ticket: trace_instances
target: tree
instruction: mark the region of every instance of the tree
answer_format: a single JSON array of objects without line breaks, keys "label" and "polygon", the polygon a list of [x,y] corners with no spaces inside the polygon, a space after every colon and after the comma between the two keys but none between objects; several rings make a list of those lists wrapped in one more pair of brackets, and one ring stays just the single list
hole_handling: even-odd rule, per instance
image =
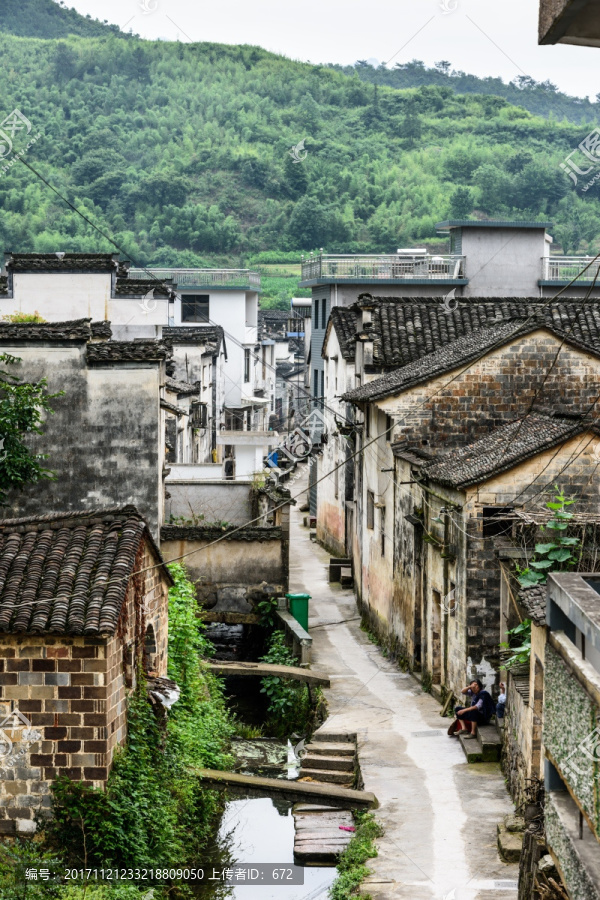
[{"label": "tree", "polygon": [[[31,433],[41,434],[43,430],[43,412],[53,413],[50,402],[64,392],[48,394],[46,378],[34,383],[25,383],[6,369],[0,369],[0,505],[5,504],[8,492],[12,488],[23,489],[25,484],[53,478],[53,473],[41,465],[46,456],[32,452],[25,437]],[[0,364],[7,366],[16,365],[20,362],[19,358],[6,354],[0,354]]]},{"label": "tree", "polygon": [[407,107],[402,126],[402,136],[405,140],[405,145],[408,149],[414,147],[421,138],[423,130],[423,125],[421,116],[416,112],[416,104],[414,98]]},{"label": "tree", "polygon": [[473,192],[467,187],[460,187],[459,185],[451,196],[450,201],[450,210],[452,218],[459,219],[464,219],[470,215],[473,210],[474,204],[474,199]]},{"label": "tree", "polygon": [[285,193],[293,199],[296,199],[305,194],[308,187],[308,180],[304,162],[295,162],[290,155],[287,155],[284,163],[284,183],[283,185]]}]

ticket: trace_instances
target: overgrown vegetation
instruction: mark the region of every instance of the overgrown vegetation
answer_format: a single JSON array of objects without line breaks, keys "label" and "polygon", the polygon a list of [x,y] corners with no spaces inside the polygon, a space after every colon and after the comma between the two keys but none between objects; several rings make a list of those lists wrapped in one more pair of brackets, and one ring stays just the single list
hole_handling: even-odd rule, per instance
[{"label": "overgrown vegetation", "polygon": [[[287,678],[273,675],[261,678],[261,693],[266,694],[269,702],[267,713],[267,726],[274,734],[284,737],[296,730],[304,729],[310,714],[310,701],[308,688],[306,684]],[[287,666],[297,666],[297,661],[294,655],[286,645],[284,631],[275,630],[270,636],[267,653],[261,658],[263,662]]]},{"label": "overgrown vegetation", "polygon": [[503,663],[503,667],[509,669],[528,665],[530,661],[531,651],[531,629],[532,623],[531,619],[526,619],[515,627],[507,632],[508,640],[500,644],[501,648],[507,651],[511,650],[511,654]]},{"label": "overgrown vegetation", "polygon": [[6,368],[19,365],[19,358],[6,354],[0,354],[0,505],[5,503],[8,491],[12,488],[22,489],[25,484],[34,484],[40,480],[54,478],[53,472],[42,465],[47,455],[34,452],[27,437],[33,434],[42,434],[43,428],[44,413],[52,413],[52,399],[62,396],[63,392],[49,393],[47,389],[47,380],[43,378],[34,383],[26,383]]},{"label": "overgrown vegetation", "polygon": [[[365,863],[370,859],[376,857],[378,853],[374,841],[383,834],[383,830],[371,812],[355,812],[356,832],[348,846],[341,856],[337,867],[339,874],[329,893],[331,900],[350,900],[356,896],[356,890],[370,872]],[[368,900],[370,895],[360,894],[364,900]]]},{"label": "overgrown vegetation", "polygon": [[14,313],[5,315],[2,318],[3,321],[13,324],[37,324],[44,323],[47,321],[36,311],[33,313],[27,313],[16,311]]},{"label": "overgrown vegetation", "polygon": [[546,505],[549,510],[553,511],[552,517],[541,530],[550,532],[552,536],[552,541],[545,543],[536,543],[534,557],[526,568],[522,568],[517,565],[518,581],[522,587],[529,587],[539,584],[545,584],[549,573],[556,571],[564,571],[574,567],[578,559],[576,551],[581,542],[578,536],[570,536],[566,533],[573,518],[573,513],[566,508],[574,504],[574,500],[570,499],[555,485],[556,495],[554,501],[550,501]]},{"label": "overgrown vegetation", "polygon": [[173,564],[169,567],[176,582],[169,595],[169,675],[181,688],[180,700],[172,707],[166,723],[157,718],[148,702],[143,672],[139,669],[137,687],[129,698],[127,745],[117,754],[105,792],[62,778],[53,784],[53,820],[43,823],[41,834],[44,848],[64,857],[65,863],[77,867],[109,866],[124,867],[162,866],[180,867],[198,860],[212,833],[221,805],[218,795],[202,788],[194,774],[194,767],[229,768],[233,761],[227,750],[235,726],[226,709],[220,685],[207,670],[203,660],[212,651],[196,614],[196,595],[181,565]]}]

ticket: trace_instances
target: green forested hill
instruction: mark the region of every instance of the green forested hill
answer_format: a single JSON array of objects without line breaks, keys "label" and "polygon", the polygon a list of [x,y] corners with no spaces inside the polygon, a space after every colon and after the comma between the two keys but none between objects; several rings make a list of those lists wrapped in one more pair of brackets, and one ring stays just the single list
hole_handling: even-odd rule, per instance
[{"label": "green forested hill", "polygon": [[[254,47],[125,40],[110,34],[104,37],[43,40],[3,35],[3,63],[0,76],[3,117],[17,107],[42,136],[24,158],[142,264],[239,264],[262,251],[297,251],[323,247],[330,251],[392,251],[397,247],[436,242],[434,223],[450,216],[476,215],[547,218],[555,222],[554,236],[568,253],[596,250],[600,231],[599,187],[578,195],[558,165],[593,127],[534,115],[496,96],[456,93],[450,86],[434,85],[398,90],[324,67],[295,62]],[[19,161],[0,176],[0,248],[24,251],[110,249],[95,232]],[[303,140],[306,158],[295,164],[288,150]],[[23,132],[15,137],[16,151],[28,141]]]},{"label": "green forested hill", "polygon": [[80,15],[76,10],[66,7],[65,3],[54,0],[0,0],[0,32],[28,37],[60,38],[70,34],[85,36],[103,35],[111,32],[126,37],[116,26]]}]

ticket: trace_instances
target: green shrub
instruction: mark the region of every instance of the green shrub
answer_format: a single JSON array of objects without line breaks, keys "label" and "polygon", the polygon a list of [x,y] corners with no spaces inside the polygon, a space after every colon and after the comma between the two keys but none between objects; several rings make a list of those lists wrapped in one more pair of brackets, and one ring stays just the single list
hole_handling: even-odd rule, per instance
[{"label": "green shrub", "polygon": [[337,867],[339,874],[336,880],[331,887],[329,893],[331,900],[350,900],[355,894],[357,888],[371,871],[365,864],[367,860],[379,855],[373,840],[382,835],[383,830],[372,814],[367,812],[355,812],[356,831],[349,845],[341,856]]}]

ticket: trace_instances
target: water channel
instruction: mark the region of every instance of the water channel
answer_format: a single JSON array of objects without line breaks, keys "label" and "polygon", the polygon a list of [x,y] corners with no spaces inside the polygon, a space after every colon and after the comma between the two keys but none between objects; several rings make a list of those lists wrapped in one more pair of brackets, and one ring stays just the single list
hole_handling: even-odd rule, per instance
[{"label": "water channel", "polygon": [[[246,798],[237,796],[226,803],[218,833],[203,865],[205,869],[232,867],[237,863],[254,864],[258,863],[293,864],[294,826],[292,803],[280,797]],[[194,893],[199,900],[220,900],[227,897],[236,900],[326,900],[330,886],[336,878],[337,871],[334,867],[304,866],[304,885],[258,885],[245,884],[225,886],[217,882],[205,884]],[[294,753],[292,742],[265,737],[248,739],[234,739],[233,744],[237,772],[294,780],[298,777],[299,763]],[[226,679],[226,693],[239,718],[254,725],[264,718],[264,696],[259,693],[258,678]],[[241,626],[219,626],[211,627],[207,635],[214,644],[217,658],[242,660],[256,657],[255,637]]]}]

